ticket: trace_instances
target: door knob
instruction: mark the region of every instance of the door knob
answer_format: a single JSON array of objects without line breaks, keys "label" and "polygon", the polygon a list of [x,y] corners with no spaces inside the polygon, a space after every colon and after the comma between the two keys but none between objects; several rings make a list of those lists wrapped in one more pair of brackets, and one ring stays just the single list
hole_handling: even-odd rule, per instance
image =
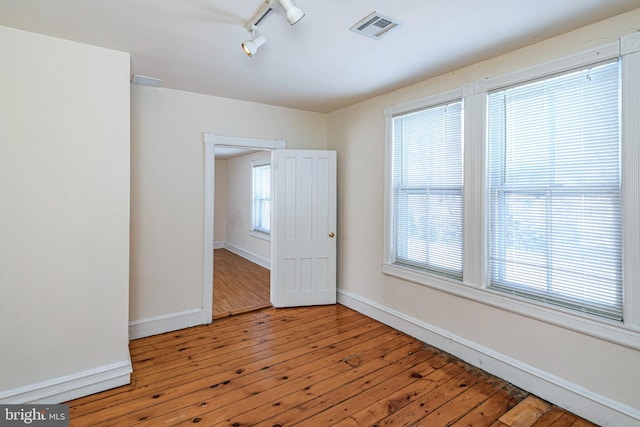
[{"label": "door knob", "polygon": [[332,238],[335,236],[334,232],[329,232],[329,237]]}]

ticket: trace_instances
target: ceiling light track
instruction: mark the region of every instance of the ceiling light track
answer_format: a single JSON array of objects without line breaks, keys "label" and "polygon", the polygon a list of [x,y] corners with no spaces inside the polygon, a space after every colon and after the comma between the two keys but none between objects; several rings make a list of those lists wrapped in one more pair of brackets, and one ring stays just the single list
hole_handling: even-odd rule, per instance
[{"label": "ceiling light track", "polygon": [[242,48],[247,56],[252,57],[260,46],[266,43],[266,38],[261,35],[257,35],[257,28],[260,23],[273,9],[273,5],[278,2],[284,10],[288,22],[293,25],[300,21],[305,15],[304,11],[295,5],[292,0],[264,0],[262,5],[250,20],[246,23],[245,28],[252,33],[252,39],[246,41],[242,44]]}]

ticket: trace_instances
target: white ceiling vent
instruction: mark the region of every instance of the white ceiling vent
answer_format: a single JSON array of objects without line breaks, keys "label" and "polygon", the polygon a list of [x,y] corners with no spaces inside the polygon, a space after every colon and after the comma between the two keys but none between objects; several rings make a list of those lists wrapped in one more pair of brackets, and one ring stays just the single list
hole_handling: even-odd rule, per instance
[{"label": "white ceiling vent", "polygon": [[380,39],[392,31],[398,28],[402,23],[392,18],[385,16],[374,11],[374,12],[362,19],[350,28],[351,31],[373,39]]}]

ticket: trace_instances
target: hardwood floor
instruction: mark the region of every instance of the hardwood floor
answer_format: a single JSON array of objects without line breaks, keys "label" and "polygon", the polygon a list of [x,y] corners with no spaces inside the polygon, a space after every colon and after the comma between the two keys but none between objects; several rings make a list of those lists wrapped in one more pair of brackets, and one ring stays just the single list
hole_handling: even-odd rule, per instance
[{"label": "hardwood floor", "polygon": [[214,280],[213,303],[213,319],[229,316],[271,306],[270,301],[270,271],[225,249],[216,249],[214,253]]},{"label": "hardwood floor", "polygon": [[520,427],[567,426],[580,427],[592,425],[509,384],[417,340],[341,305],[280,309],[270,308],[221,319],[207,325],[131,341],[130,348],[134,370],[131,384],[70,402],[71,426],[165,426],[198,424],[204,426],[409,426],[465,426]]}]

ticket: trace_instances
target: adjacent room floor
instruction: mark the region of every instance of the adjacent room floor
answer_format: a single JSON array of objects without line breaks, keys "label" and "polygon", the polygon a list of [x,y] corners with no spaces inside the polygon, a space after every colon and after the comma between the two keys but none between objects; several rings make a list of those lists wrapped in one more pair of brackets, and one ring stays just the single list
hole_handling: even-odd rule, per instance
[{"label": "adjacent room floor", "polygon": [[225,249],[215,249],[214,254],[213,315],[213,319],[229,316],[271,306],[270,301],[270,271]]}]

